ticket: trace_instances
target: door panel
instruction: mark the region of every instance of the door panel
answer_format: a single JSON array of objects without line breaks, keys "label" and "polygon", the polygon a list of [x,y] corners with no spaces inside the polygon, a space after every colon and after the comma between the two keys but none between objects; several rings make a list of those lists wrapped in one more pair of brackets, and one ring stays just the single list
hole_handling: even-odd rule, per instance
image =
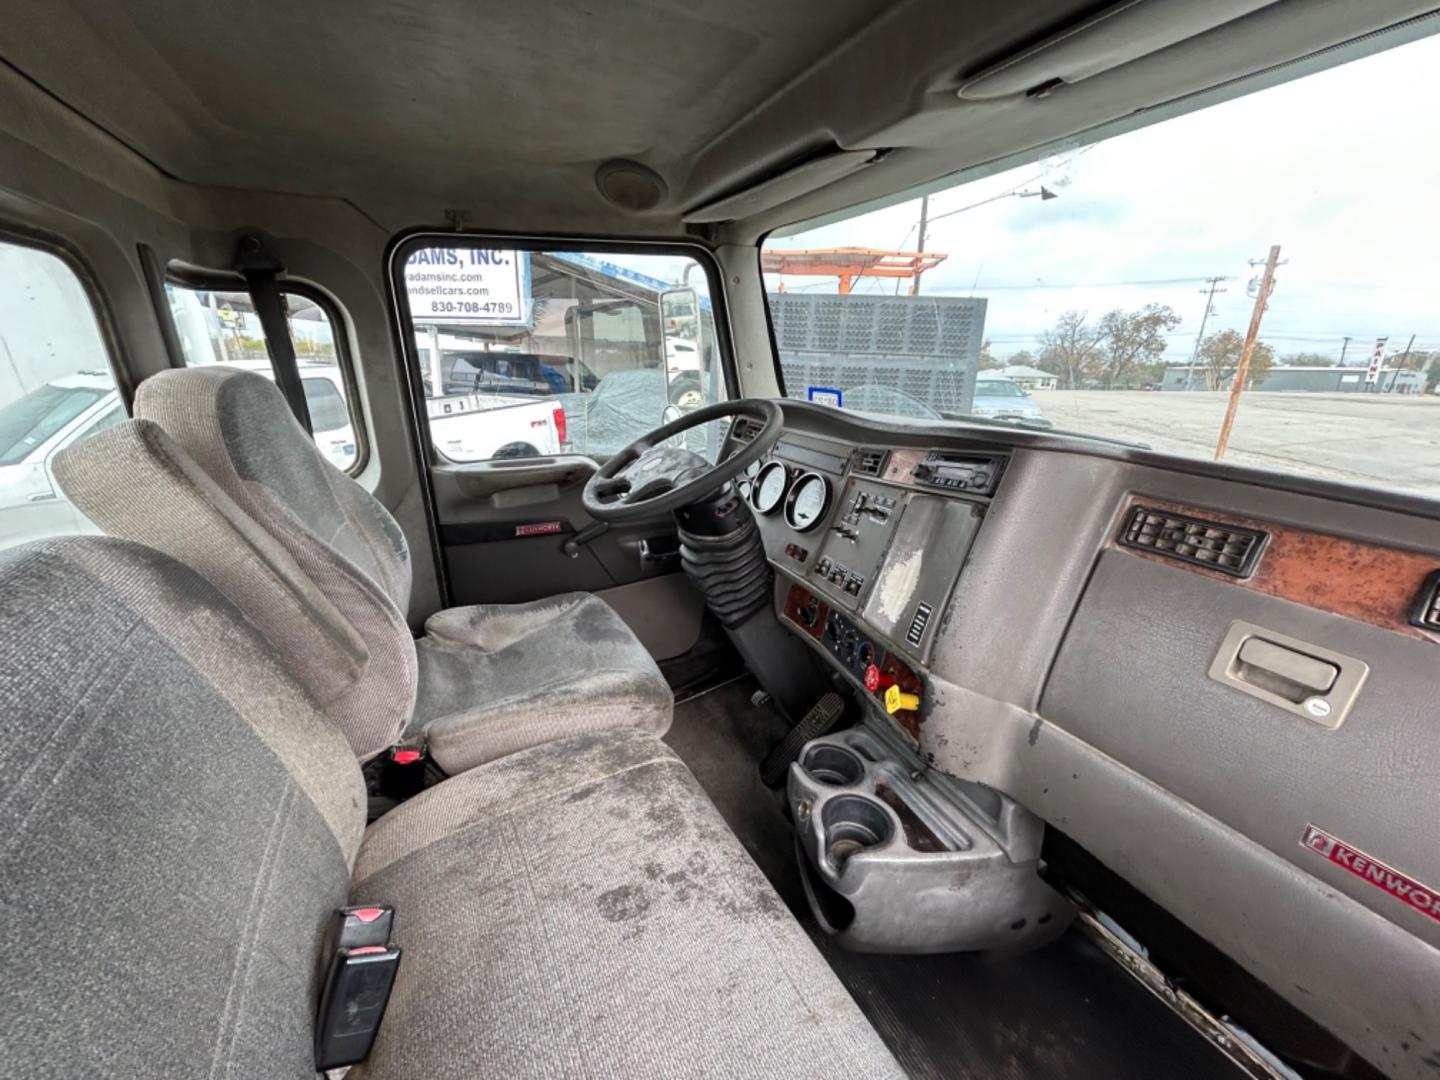
[{"label": "door panel", "polygon": [[[672,516],[594,531],[579,498],[600,457],[618,452],[680,413],[726,397],[727,344],[718,275],[706,250],[681,244],[548,245],[508,239],[436,234],[412,236],[396,253],[394,271],[423,457],[429,461],[434,526],[445,572],[448,605],[526,602],[573,590],[605,594],[659,658],[682,653],[699,638],[701,605],[680,572],[678,539]],[[687,448],[714,456],[723,435],[714,424],[686,438]]]},{"label": "door panel", "polygon": [[673,519],[667,514],[638,525],[607,529],[581,545],[573,557],[564,548],[592,523],[579,501],[581,490],[598,466],[594,460],[578,456],[440,465],[431,474],[452,605],[521,602],[572,590],[600,591],[678,572],[678,544]]},{"label": "door panel", "polygon": [[690,651],[699,639],[704,608],[704,598],[686,574],[671,573],[600,591],[598,595],[612,606],[637,635],[657,661],[672,659]]}]

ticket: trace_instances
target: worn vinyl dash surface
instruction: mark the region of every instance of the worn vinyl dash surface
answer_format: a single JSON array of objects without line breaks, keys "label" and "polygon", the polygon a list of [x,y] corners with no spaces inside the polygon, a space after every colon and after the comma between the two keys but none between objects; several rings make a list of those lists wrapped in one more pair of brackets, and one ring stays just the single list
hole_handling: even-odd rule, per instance
[{"label": "worn vinyl dash surface", "polygon": [[749,704],[756,685],[747,677],[679,705],[667,741],[685,761],[792,911],[800,915],[822,953],[910,1076],[985,1080],[1128,1080],[1132,1077],[1201,1080],[1242,1075],[1201,1037],[1075,931],[1040,951],[1015,958],[970,955],[898,956],[855,954],[834,946],[809,917],[794,862],[792,833],[779,797],[760,783],[757,762],[786,729],[770,709]]}]

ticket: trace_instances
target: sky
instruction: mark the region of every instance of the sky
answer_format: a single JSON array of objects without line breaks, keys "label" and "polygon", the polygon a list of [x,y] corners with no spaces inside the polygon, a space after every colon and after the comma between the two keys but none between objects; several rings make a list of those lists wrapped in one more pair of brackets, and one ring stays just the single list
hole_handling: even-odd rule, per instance
[{"label": "sky", "polygon": [[[1112,308],[1134,309],[1151,302],[1170,305],[1184,321],[1168,339],[1166,361],[1188,362],[1205,305],[1206,278],[1224,275],[1205,331],[1246,330],[1254,304],[1245,289],[1274,243],[1284,259],[1260,335],[1281,357],[1304,350],[1339,360],[1345,335],[1351,336],[1345,363],[1367,362],[1377,337],[1389,337],[1386,353],[1400,352],[1413,332],[1416,349],[1440,349],[1440,72],[1440,35],[930,196],[931,218],[1007,192],[1052,189],[1057,199],[1007,196],[933,223],[925,247],[948,258],[922,279],[924,294],[987,297],[986,335],[997,358],[1038,348],[1036,338],[1068,309],[1087,311],[1093,320]],[[766,244],[767,248],[794,249],[852,246],[915,251],[918,199]],[[786,289],[835,292],[834,278],[786,277]],[[856,291],[894,293],[894,280],[857,281]]]}]

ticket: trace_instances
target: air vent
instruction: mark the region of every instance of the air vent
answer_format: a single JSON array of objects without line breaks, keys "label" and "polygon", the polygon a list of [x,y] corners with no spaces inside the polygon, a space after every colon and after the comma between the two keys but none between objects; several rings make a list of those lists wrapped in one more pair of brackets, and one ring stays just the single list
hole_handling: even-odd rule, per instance
[{"label": "air vent", "polygon": [[888,456],[888,451],[881,449],[862,449],[856,451],[854,471],[860,474],[872,476],[881,476]]},{"label": "air vent", "polygon": [[1119,540],[1122,545],[1139,550],[1153,551],[1166,557],[1243,578],[1251,574],[1267,538],[1267,533],[1137,506],[1130,513]]},{"label": "air vent", "polygon": [[1428,575],[1412,609],[1410,622],[1414,625],[1423,629],[1440,632],[1440,569]]},{"label": "air vent", "polygon": [[747,443],[752,441],[763,427],[762,422],[746,417],[738,417],[734,422],[731,432],[731,436],[738,441]]}]

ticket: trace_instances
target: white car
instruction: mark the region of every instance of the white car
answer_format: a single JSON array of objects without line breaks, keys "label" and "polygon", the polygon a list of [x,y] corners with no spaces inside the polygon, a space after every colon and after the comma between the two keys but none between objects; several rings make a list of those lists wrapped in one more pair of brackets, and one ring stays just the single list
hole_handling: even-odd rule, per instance
[{"label": "white car", "polygon": [[63,496],[50,465],[56,452],[94,432],[127,419],[109,371],[82,371],[53,380],[0,408],[0,547],[59,532],[91,532],[96,530]]},{"label": "white car", "polygon": [[[82,371],[52,380],[0,409],[0,548],[56,532],[95,531],[88,521],[66,500],[53,474],[52,459],[61,449],[127,418],[109,371]],[[340,370],[334,365],[301,365],[300,370],[317,446],[331,463],[344,470],[356,461],[357,447]],[[241,363],[233,365],[270,376],[269,366]]]}]

